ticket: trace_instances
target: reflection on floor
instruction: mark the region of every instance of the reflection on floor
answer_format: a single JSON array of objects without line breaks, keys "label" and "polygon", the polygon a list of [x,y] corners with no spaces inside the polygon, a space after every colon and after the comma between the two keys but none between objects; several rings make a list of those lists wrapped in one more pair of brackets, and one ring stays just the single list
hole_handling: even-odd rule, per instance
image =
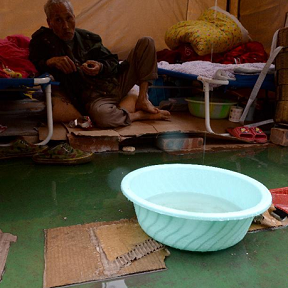
[{"label": "reflection on floor", "polygon": [[[17,242],[11,245],[1,286],[5,288],[32,288],[41,287],[43,282],[44,260],[44,229],[90,223],[97,221],[114,221],[122,219],[129,219],[135,216],[133,205],[122,194],[120,188],[121,181],[126,174],[135,169],[150,165],[168,163],[182,163],[206,165],[224,168],[250,176],[261,182],[269,189],[288,186],[287,178],[288,172],[288,149],[280,146],[259,148],[233,151],[212,152],[206,151],[179,155],[162,152],[158,149],[138,149],[133,153],[122,152],[96,153],[93,161],[84,165],[66,166],[36,165],[30,158],[0,160],[0,229],[5,233],[10,233],[18,237]],[[169,248],[171,255],[165,260],[168,270],[161,272],[139,275],[103,282],[82,284],[77,287],[106,287],[144,287],[190,287],[194,282],[197,287],[234,287],[271,287],[272,283],[280,287],[286,287],[287,280],[288,230],[285,228],[273,231],[265,231],[249,234],[237,245],[228,249],[212,253],[192,253]]]}]

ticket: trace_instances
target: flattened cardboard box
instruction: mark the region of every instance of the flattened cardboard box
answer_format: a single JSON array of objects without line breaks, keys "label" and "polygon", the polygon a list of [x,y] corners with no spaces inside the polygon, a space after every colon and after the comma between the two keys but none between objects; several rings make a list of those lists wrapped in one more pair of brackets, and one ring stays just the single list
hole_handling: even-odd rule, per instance
[{"label": "flattened cardboard box", "polygon": [[0,229],[0,281],[2,280],[2,276],[4,272],[6,261],[11,243],[17,241],[17,236],[15,236],[9,233],[3,233]]},{"label": "flattened cardboard box", "polygon": [[112,279],[121,276],[152,271],[162,270],[166,268],[164,261],[165,257],[169,255],[169,251],[161,244],[153,240],[143,232],[136,220],[122,220],[115,222],[97,222],[88,224],[57,228],[45,230],[45,267],[43,285],[44,288],[58,287],[62,286],[102,280]]},{"label": "flattened cardboard box", "polygon": [[[87,137],[93,137],[97,138],[102,137],[119,137],[120,141],[124,137],[138,137],[142,135],[156,135],[160,133],[174,132],[177,133],[206,133],[205,123],[205,119],[195,117],[190,114],[185,112],[186,113],[171,113],[171,121],[137,121],[128,126],[111,129],[99,129],[95,128],[87,130],[86,131],[80,128],[71,128],[66,124],[62,127],[58,124],[54,124],[54,132],[51,140],[59,140],[60,134],[60,128],[61,130],[62,140],[66,140],[65,131],[62,129],[65,127],[68,133],[80,138]],[[238,123],[233,123],[224,118],[219,120],[211,120],[212,129],[217,133],[226,133],[225,128],[239,126]],[[47,134],[47,129],[41,127],[39,136],[40,140],[44,140]]]},{"label": "flattened cardboard box", "polygon": [[[54,123],[53,126],[53,134],[51,138],[51,140],[61,141],[63,140],[67,140],[67,131],[64,125],[60,123]],[[39,127],[38,131],[39,133],[39,140],[42,141],[47,138],[48,132],[48,128],[46,127]]]}]

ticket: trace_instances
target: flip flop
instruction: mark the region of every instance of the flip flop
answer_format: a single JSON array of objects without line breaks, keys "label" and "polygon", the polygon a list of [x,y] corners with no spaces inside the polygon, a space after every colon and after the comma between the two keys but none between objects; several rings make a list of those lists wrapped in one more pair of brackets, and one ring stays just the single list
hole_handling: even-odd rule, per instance
[{"label": "flip flop", "polygon": [[44,146],[31,144],[22,138],[19,138],[4,146],[0,146],[0,159],[18,158],[23,157],[28,157],[40,152],[41,152],[49,147],[45,145],[42,145]]},{"label": "flip flop", "polygon": [[227,131],[231,135],[237,138],[238,139],[243,140],[247,142],[254,142],[254,135],[253,135],[248,127],[242,126],[243,127],[228,128]]},{"label": "flip flop", "polygon": [[83,151],[79,149],[75,149],[67,144],[68,143],[62,143],[50,149],[45,150],[42,152],[35,154],[32,158],[34,162],[42,164],[59,164],[70,165],[81,164],[90,162],[93,158],[94,154],[90,152]]},{"label": "flip flop", "polygon": [[254,141],[258,143],[265,143],[269,140],[267,140],[267,136],[260,128],[256,127],[251,127],[250,130],[253,135]]}]

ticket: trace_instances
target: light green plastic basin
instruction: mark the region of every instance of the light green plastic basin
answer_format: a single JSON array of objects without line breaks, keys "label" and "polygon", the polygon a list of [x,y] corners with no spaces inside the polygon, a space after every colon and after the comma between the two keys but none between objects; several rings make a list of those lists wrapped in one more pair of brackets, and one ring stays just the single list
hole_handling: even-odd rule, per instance
[{"label": "light green plastic basin", "polygon": [[[207,166],[187,164],[165,164],[141,168],[131,172],[124,177],[121,183],[121,189],[123,193],[134,205],[138,221],[143,230],[151,237],[162,243],[175,248],[192,251],[214,251],[224,249],[234,245],[243,239],[247,232],[254,217],[264,212],[270,207],[272,200],[269,190],[262,184],[254,179],[239,173],[223,169]],[[209,206],[217,202],[204,203],[187,200],[187,195],[196,195],[200,200],[213,197],[224,202],[229,201],[229,207],[235,206],[239,207],[234,211],[223,212],[214,210],[209,212]],[[165,193],[172,193],[175,198],[176,208],[165,204],[159,204],[159,199],[165,201],[170,198]],[[196,205],[201,211],[190,210],[191,206]],[[159,198],[157,203],[150,199]],[[186,195],[186,199],[181,200],[182,195]],[[202,211],[203,207],[208,210]]]},{"label": "light green plastic basin", "polygon": [[[232,106],[238,103],[236,102],[235,102],[227,100],[215,100],[217,99],[209,101],[210,118],[213,119],[223,119],[228,118],[231,106]],[[198,97],[193,97],[185,99],[188,103],[188,108],[191,115],[201,118],[205,118],[205,102]]]}]

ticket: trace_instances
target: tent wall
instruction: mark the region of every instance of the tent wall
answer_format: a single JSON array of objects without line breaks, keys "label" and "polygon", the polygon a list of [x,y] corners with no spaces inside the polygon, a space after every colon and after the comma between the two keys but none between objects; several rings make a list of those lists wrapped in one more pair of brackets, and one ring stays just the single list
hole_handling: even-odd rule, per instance
[{"label": "tent wall", "polygon": [[[150,36],[154,38],[157,50],[161,50],[168,47],[165,45],[164,36],[166,31],[169,27],[178,22],[187,19],[192,20],[196,19],[206,9],[216,4],[225,10],[227,6],[227,0],[221,0],[120,0],[71,0],[75,11],[77,26],[92,31],[101,35],[104,43],[113,52],[119,54],[120,58],[125,57],[130,49],[133,47],[139,37],[146,36]],[[288,0],[229,0],[230,13],[239,17],[240,21],[249,32],[253,40],[261,42],[269,53],[269,51],[273,35],[276,30],[284,26],[285,15],[288,10]],[[18,34],[29,36],[42,25],[46,26],[46,17],[42,8],[47,0],[1,0],[0,11],[0,38],[4,38],[9,35]]]},{"label": "tent wall", "polygon": [[137,39],[143,36],[151,36],[155,40],[157,51],[166,48],[164,37],[166,30],[171,26],[179,21],[186,19],[188,0],[164,0],[160,1],[150,0],[105,0],[107,1],[100,0],[96,1],[94,0],[87,9],[83,9],[77,16],[77,20],[78,26],[95,32],[101,36],[105,45],[112,48],[114,52],[118,53],[120,57],[125,56],[136,43]]},{"label": "tent wall", "polygon": [[288,1],[286,0],[246,0],[241,0],[239,10],[240,8],[240,16],[239,20],[243,25],[249,32],[253,40],[258,41],[264,45],[266,51],[270,53],[270,49],[273,36],[276,30],[280,28],[284,27],[286,13],[288,13]]},{"label": "tent wall", "polygon": [[187,20],[195,20],[200,16],[202,12],[210,7],[215,6],[215,4],[224,10],[226,10],[227,6],[227,1],[225,0],[218,0],[216,4],[215,1],[216,0],[208,0],[204,1],[200,0],[189,0],[187,16]]},{"label": "tent wall", "polygon": [[[166,48],[164,37],[166,30],[171,26],[179,21],[187,19],[187,12],[188,0],[120,0],[71,0],[74,10],[78,27],[89,30],[102,36],[103,44],[108,47],[113,52],[119,54],[120,58],[124,57],[135,44],[138,38],[144,36],[150,36],[154,38],[157,50],[161,50]],[[0,38],[4,38],[9,35],[18,34],[23,34],[30,37],[41,25],[47,26],[46,22],[46,18],[43,7],[47,0],[1,0],[0,11]]]}]

